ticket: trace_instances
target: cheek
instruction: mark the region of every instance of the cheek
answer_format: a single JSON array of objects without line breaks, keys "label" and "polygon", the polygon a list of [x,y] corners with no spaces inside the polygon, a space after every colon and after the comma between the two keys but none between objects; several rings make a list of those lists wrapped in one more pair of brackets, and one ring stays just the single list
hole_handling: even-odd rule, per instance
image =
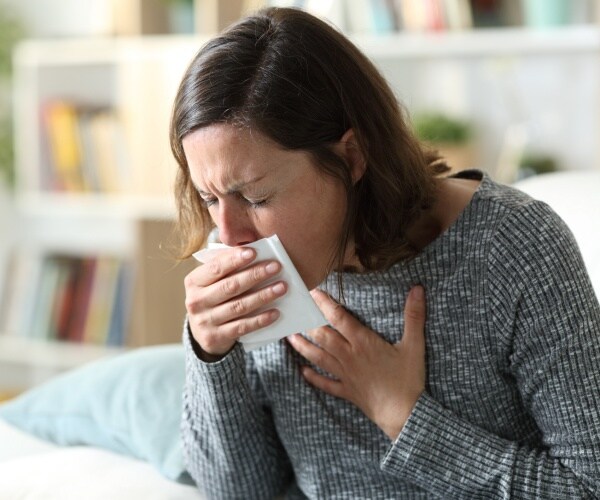
[{"label": "cheek", "polygon": [[314,200],[310,217],[310,228],[316,233],[315,236],[321,244],[325,244],[338,241],[340,236],[341,231],[346,212],[345,193],[340,189],[332,189],[321,197]]},{"label": "cheek", "polygon": [[345,212],[343,207],[330,205],[326,207],[313,204],[304,211],[301,217],[293,217],[280,226],[280,236],[289,255],[306,285],[310,289],[318,285],[324,280],[330,269],[332,257],[336,251]]},{"label": "cheek", "polygon": [[293,211],[289,210],[283,211],[275,223],[282,234],[285,234],[287,240],[297,245],[303,246],[306,253],[311,254],[313,249],[323,252],[327,246],[331,246],[331,241],[337,241],[344,215],[344,211],[330,207],[325,207],[317,201],[316,203],[306,203],[301,209]]}]

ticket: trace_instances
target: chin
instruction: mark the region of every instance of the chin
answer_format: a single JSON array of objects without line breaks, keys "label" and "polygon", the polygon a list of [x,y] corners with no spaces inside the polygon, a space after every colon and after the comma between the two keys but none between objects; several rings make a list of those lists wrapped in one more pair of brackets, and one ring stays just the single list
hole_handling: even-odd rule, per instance
[{"label": "chin", "polygon": [[314,289],[321,285],[327,277],[327,273],[323,273],[319,275],[312,274],[308,276],[301,274],[301,278],[309,291]]},{"label": "chin", "polygon": [[318,282],[317,284],[314,283],[314,279],[313,279],[309,277],[305,277],[304,275],[300,274],[300,276],[302,279],[302,280],[309,291],[313,289],[317,286],[318,286]]},{"label": "chin", "polygon": [[304,271],[300,265],[292,261],[300,277],[309,291],[316,287],[320,283],[315,283],[315,277],[313,273]]},{"label": "chin", "polygon": [[328,269],[328,261],[321,259],[313,259],[312,262],[293,262],[299,274],[308,290],[313,290],[323,283],[329,274]]}]

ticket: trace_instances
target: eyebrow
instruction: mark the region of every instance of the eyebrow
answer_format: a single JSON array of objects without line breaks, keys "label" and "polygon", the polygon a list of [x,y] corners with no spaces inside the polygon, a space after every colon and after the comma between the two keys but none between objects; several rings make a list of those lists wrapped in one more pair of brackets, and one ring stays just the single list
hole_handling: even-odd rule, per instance
[{"label": "eyebrow", "polygon": [[[256,177],[244,182],[240,182],[231,186],[226,192],[227,195],[239,193],[243,188],[247,186],[258,182],[266,177],[266,174]],[[208,195],[212,194],[201,189],[192,181],[193,185],[200,195]]]}]

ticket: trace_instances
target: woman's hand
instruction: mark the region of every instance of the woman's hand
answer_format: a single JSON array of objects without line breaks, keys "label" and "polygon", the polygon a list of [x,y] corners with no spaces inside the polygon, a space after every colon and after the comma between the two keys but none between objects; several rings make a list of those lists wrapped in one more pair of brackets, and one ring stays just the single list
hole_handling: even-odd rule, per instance
[{"label": "woman's hand", "polygon": [[298,334],[288,337],[290,344],[310,362],[331,374],[334,378],[321,375],[307,366],[302,368],[303,375],[310,384],[334,396],[348,400],[358,407],[393,440],[398,436],[425,386],[425,343],[424,332],[426,309],[423,287],[415,285],[407,296],[404,312],[404,333],[400,342],[391,345],[361,323],[320,289],[311,292],[317,304],[332,327],[320,327],[308,333],[318,346]]},{"label": "woman's hand", "polygon": [[271,324],[279,317],[279,311],[273,308],[257,313],[259,309],[263,308],[284,294],[287,289],[285,282],[278,281],[256,290],[250,290],[280,272],[281,264],[276,261],[264,261],[249,265],[257,255],[252,248],[239,247],[221,252],[206,264],[200,266],[186,276],[184,283],[186,292],[186,306],[190,328],[194,338],[204,352],[208,361],[216,359],[229,351],[240,337],[248,333]]}]

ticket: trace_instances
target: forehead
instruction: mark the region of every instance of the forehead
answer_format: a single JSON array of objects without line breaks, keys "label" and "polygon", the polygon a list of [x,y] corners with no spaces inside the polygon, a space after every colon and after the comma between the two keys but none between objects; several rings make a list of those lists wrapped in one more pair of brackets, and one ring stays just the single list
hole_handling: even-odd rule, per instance
[{"label": "forehead", "polygon": [[197,130],[187,135],[182,141],[187,160],[192,163],[208,163],[224,157],[228,160],[251,159],[255,157],[266,158],[281,149],[275,143],[259,132],[248,129],[244,129],[227,124],[214,124]]},{"label": "forehead", "polygon": [[286,150],[260,132],[247,128],[241,128],[226,124],[215,124],[197,130],[187,135],[182,142],[192,179],[197,186],[203,187],[205,183],[213,183],[217,186],[223,187],[246,182],[259,177],[269,177],[283,175],[289,170],[294,170],[285,167],[293,164],[299,166],[303,163],[311,163],[310,157],[307,152]]}]

